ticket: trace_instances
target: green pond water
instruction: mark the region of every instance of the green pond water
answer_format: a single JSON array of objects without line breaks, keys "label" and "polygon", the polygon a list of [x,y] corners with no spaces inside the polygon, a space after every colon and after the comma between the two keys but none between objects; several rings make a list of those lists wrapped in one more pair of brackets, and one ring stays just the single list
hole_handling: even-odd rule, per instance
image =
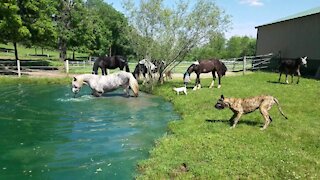
[{"label": "green pond water", "polygon": [[100,98],[91,97],[89,88],[83,88],[78,96],[74,99],[69,85],[47,85],[25,84],[6,85],[0,84],[0,179],[120,179],[133,179],[136,173],[137,161],[148,158],[148,152],[154,144],[154,140],[164,135],[166,131],[167,122],[179,119],[178,115],[173,112],[171,104],[158,97],[142,93],[138,98],[124,98],[122,90],[111,92]]}]

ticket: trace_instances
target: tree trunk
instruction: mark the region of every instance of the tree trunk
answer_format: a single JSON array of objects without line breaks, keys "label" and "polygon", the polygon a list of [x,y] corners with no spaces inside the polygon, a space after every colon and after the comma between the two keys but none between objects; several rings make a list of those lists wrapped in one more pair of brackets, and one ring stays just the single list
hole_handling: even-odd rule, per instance
[{"label": "tree trunk", "polygon": [[65,51],[67,51],[67,47],[65,46],[67,46],[65,41],[60,38],[59,41],[59,52],[60,50],[59,55],[60,61],[65,61],[66,59],[67,52]]},{"label": "tree trunk", "polygon": [[19,58],[18,58],[17,43],[15,42],[13,43],[14,47],[15,54],[15,58],[17,62],[17,64],[18,76],[21,77],[20,64]]},{"label": "tree trunk", "polygon": [[75,59],[75,50],[73,50],[73,53],[72,58],[74,62]]}]

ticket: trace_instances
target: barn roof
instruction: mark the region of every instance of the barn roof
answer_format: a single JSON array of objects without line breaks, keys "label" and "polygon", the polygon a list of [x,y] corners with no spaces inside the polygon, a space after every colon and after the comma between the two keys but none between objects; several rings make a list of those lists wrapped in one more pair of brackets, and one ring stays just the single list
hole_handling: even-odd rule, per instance
[{"label": "barn roof", "polygon": [[313,8],[296,14],[293,14],[293,15],[282,18],[279,19],[269,23],[257,26],[256,28],[258,28],[262,26],[265,26],[277,23],[280,23],[281,22],[290,20],[303,17],[311,15],[320,13],[320,5],[319,7]]}]

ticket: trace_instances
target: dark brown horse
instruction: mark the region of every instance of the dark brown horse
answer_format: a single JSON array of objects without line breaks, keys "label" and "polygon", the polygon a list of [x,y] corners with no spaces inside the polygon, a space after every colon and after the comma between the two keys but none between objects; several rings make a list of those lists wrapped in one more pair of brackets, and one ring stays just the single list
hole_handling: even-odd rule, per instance
[{"label": "dark brown horse", "polygon": [[216,78],[216,73],[217,71],[218,79],[218,84],[219,82],[218,88],[222,87],[221,86],[221,77],[224,76],[227,70],[227,68],[224,63],[216,59],[212,59],[208,60],[204,60],[198,61],[189,66],[187,70],[184,74],[184,81],[186,85],[190,80],[189,81],[191,72],[195,72],[197,75],[195,86],[193,89],[194,90],[199,89],[201,88],[200,79],[200,74],[203,73],[207,73],[211,72],[213,77],[213,80],[209,88],[212,88],[214,85],[214,81]]},{"label": "dark brown horse", "polygon": [[95,61],[93,65],[93,69],[92,74],[98,74],[98,68],[101,68],[102,74],[103,75],[107,75],[107,69],[114,69],[118,68],[121,70],[126,69],[126,72],[130,72],[128,65],[128,62],[124,57],[116,55],[117,56],[106,56],[98,57]]}]

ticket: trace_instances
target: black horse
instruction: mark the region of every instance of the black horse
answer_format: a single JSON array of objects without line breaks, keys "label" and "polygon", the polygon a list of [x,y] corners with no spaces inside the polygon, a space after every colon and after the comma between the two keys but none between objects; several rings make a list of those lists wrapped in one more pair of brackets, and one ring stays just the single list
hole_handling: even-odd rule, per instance
[{"label": "black horse", "polygon": [[124,58],[124,57],[117,55],[115,56],[106,56],[98,57],[95,61],[93,65],[93,69],[92,74],[98,74],[98,68],[101,68],[102,74],[103,75],[107,75],[107,69],[114,69],[118,68],[121,70],[123,70],[125,67],[126,72],[130,72],[127,59]]},{"label": "black horse", "polygon": [[302,58],[294,59],[282,59],[280,60],[279,73],[280,73],[278,81],[280,82],[282,73],[285,73],[286,75],[286,82],[288,85],[288,74],[292,75],[291,76],[291,83],[293,83],[293,75],[296,74],[297,74],[298,78],[296,83],[298,84],[299,83],[300,75],[301,77],[300,68],[302,66],[307,66],[307,57],[300,57]]},{"label": "black horse", "polygon": [[200,74],[203,73],[207,73],[211,72],[213,77],[213,80],[209,88],[212,88],[214,85],[214,81],[216,78],[216,71],[217,73],[219,82],[218,88],[222,87],[221,86],[221,77],[224,76],[227,70],[227,68],[224,63],[220,61],[217,59],[212,59],[208,60],[203,60],[196,62],[189,66],[187,70],[184,74],[184,81],[186,85],[190,80],[190,74],[194,71],[197,75],[195,86],[193,89],[195,90],[201,88],[200,79]]},{"label": "black horse", "polygon": [[134,77],[137,79],[139,78],[141,74],[142,74],[144,78],[143,85],[147,80],[146,74],[147,76],[148,74],[149,79],[151,78],[152,80],[153,76],[152,74],[156,72],[157,66],[156,68],[155,64],[148,60],[144,59],[140,61],[139,61],[135,68],[133,72]]}]

